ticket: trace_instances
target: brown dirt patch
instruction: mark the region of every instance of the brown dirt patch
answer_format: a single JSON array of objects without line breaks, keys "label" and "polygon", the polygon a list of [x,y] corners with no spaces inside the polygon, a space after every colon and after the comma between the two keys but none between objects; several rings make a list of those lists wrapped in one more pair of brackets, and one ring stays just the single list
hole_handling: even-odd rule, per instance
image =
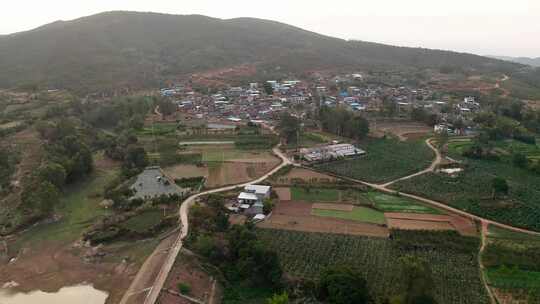
[{"label": "brown dirt patch", "polygon": [[[426,214],[404,213],[384,213],[390,228],[410,229],[445,230],[457,230],[460,234],[468,236],[473,236],[477,235],[476,226],[472,220],[456,215],[440,215]],[[451,229],[441,229],[450,225]],[[432,225],[428,224],[432,222]],[[391,225],[395,225],[395,228]]]},{"label": "brown dirt patch", "polygon": [[408,213],[384,213],[385,217],[388,218],[396,219],[411,220],[430,221],[435,222],[450,222],[451,220],[451,216],[445,215],[424,214]]},{"label": "brown dirt patch", "polygon": [[178,178],[176,179],[185,178],[198,177],[203,176],[207,177],[209,175],[208,171],[208,167],[203,166],[189,165],[174,165],[176,166],[167,167],[163,169],[165,173],[173,178]]},{"label": "brown dirt patch", "polygon": [[376,137],[382,137],[386,134],[390,133],[396,136],[401,140],[405,140],[410,139],[405,135],[410,134],[416,134],[411,136],[417,137],[422,135],[424,136],[430,132],[432,132],[432,128],[422,124],[414,122],[400,121],[377,121],[376,124],[372,122],[371,126],[373,126],[370,131],[371,136]]},{"label": "brown dirt patch", "polygon": [[312,207],[314,209],[332,210],[343,211],[352,211],[354,206],[353,205],[337,204],[316,203],[315,203]]},{"label": "brown dirt patch", "polygon": [[246,216],[238,214],[231,214],[229,217],[229,223],[232,225],[242,225],[246,222],[247,218]]},{"label": "brown dirt patch", "polygon": [[310,182],[315,183],[321,183],[336,182],[337,178],[327,175],[309,170],[301,168],[293,168],[290,172],[283,176],[277,177],[277,182],[283,184],[289,184],[296,180],[297,181],[301,180],[302,182],[306,183]]},{"label": "brown dirt patch", "polygon": [[[183,252],[178,258],[165,284],[164,288],[178,293],[178,283],[183,283],[187,284],[192,288],[188,296],[198,299],[204,302],[208,299],[212,285],[212,279],[206,272],[202,270],[202,267],[195,256]],[[174,303],[182,303],[183,298],[176,296],[169,297],[167,292],[162,292],[159,302],[163,304]]]},{"label": "brown dirt patch", "polygon": [[453,226],[449,222],[439,221],[425,221],[417,220],[401,219],[387,218],[388,227],[392,229],[415,230],[455,230]]},{"label": "brown dirt patch", "polygon": [[246,163],[224,162],[218,166],[209,168],[208,180],[207,181],[206,186],[212,188],[226,185],[242,183],[255,179],[272,170],[275,166],[275,164],[269,163]]},{"label": "brown dirt patch", "polygon": [[124,292],[130,284],[131,278],[137,271],[137,267],[133,265],[128,265],[121,263],[85,263],[73,251],[69,246],[55,245],[51,243],[38,249],[25,249],[23,254],[18,257],[17,261],[0,267],[0,285],[11,280],[21,284],[14,290],[23,292],[27,292],[39,289],[46,292],[57,292],[60,288],[90,282],[98,289],[110,292],[106,303],[118,303]]},{"label": "brown dirt patch", "polygon": [[390,231],[385,227],[372,224],[351,221],[339,219],[317,217],[311,215],[312,203],[292,201],[281,201],[276,206],[270,218],[258,224],[259,227],[264,228],[291,230],[310,232],[318,232],[368,236],[381,237],[388,237]]},{"label": "brown dirt patch", "polygon": [[107,157],[102,153],[104,152],[101,152],[96,155],[94,155],[94,164],[95,168],[100,169],[107,169],[116,168],[120,166],[121,162],[113,160]]},{"label": "brown dirt patch", "polygon": [[402,135],[406,140],[411,141],[419,140],[425,138],[428,133],[429,132],[416,132],[414,133],[406,133]]},{"label": "brown dirt patch", "polygon": [[290,201],[291,199],[291,193],[290,188],[286,187],[275,187],[274,190],[278,197],[280,201]]}]

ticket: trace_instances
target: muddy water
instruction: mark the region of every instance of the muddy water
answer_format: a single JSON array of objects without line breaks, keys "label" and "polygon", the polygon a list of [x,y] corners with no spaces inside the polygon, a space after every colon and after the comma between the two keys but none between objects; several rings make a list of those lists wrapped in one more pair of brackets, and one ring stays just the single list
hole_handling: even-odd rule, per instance
[{"label": "muddy water", "polygon": [[107,293],[96,289],[90,285],[77,285],[79,286],[66,287],[62,288],[57,292],[53,293],[49,293],[41,291],[34,291],[27,293],[14,293],[9,290],[4,289],[0,289],[0,304],[31,304],[35,303],[42,304],[104,304],[108,296]]}]

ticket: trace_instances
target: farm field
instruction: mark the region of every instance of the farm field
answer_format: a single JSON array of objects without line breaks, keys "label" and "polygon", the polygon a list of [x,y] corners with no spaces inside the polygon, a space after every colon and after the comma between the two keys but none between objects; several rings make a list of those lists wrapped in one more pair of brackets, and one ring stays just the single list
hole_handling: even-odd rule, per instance
[{"label": "farm field", "polygon": [[257,233],[264,242],[278,253],[281,262],[286,272],[290,275],[297,278],[314,278],[324,269],[331,265],[347,264],[356,267],[364,274],[370,288],[379,299],[385,296],[396,294],[399,283],[399,269],[398,258],[406,254],[412,254],[427,259],[432,268],[435,288],[434,292],[437,302],[442,304],[453,303],[459,304],[476,303],[488,303],[485,291],[480,280],[476,256],[478,251],[479,242],[478,238],[464,237],[452,232],[392,231],[393,239],[362,237],[358,236],[265,229],[259,229]]},{"label": "farm field", "polygon": [[469,219],[452,214],[453,215],[434,214],[412,213],[408,212],[400,213],[387,212],[389,213],[384,213],[388,223],[388,227],[392,229],[417,230],[454,230],[465,236],[476,236],[477,234],[476,224]]},{"label": "farm field", "polygon": [[293,167],[290,171],[283,175],[273,178],[272,181],[279,184],[291,184],[295,183],[300,184],[333,183],[337,181],[338,179],[332,176],[313,171],[308,169]]},{"label": "farm field", "polygon": [[177,179],[195,177],[206,177],[207,179],[205,186],[211,188],[231,184],[246,182],[261,176],[279,164],[279,160],[268,151],[258,150],[241,150],[232,145],[199,145],[188,147],[178,155],[191,157],[197,155],[198,163],[183,161],[179,164],[174,164],[170,166],[164,167],[164,171],[173,178]]},{"label": "farm field", "polygon": [[401,141],[391,138],[370,139],[359,145],[363,149],[367,152],[366,156],[350,159],[341,160],[315,165],[317,169],[330,172],[339,175],[374,183],[379,183],[391,181],[427,168],[433,160],[434,154],[432,150],[421,140],[413,141]]},{"label": "farm field", "polygon": [[424,205],[406,197],[391,195],[379,192],[372,191],[365,194],[365,195],[370,202],[375,208],[384,212],[399,212],[403,213],[407,212],[414,213],[439,214],[443,214],[442,212],[434,208]]},{"label": "farm field", "polygon": [[338,210],[334,210],[318,209],[314,206],[312,210],[312,214],[316,216],[325,217],[344,219],[349,220],[368,223],[379,224],[381,225],[386,223],[385,218],[383,213],[366,207],[355,207],[350,211]]},{"label": "farm field", "polygon": [[323,232],[343,234],[372,236],[373,237],[388,237],[389,232],[387,228],[380,225],[376,225],[371,223],[333,217],[320,217],[312,214],[312,210],[313,204],[305,201],[281,201],[274,207],[272,215],[269,219],[257,224],[258,227],[311,232]]},{"label": "farm field", "polygon": [[487,246],[482,257],[483,264],[486,266],[485,272],[487,276],[489,285],[496,290],[498,295],[504,299],[511,299],[508,301],[501,301],[505,303],[516,303],[512,301],[522,301],[526,303],[528,297],[531,292],[540,288],[540,236],[536,236],[510,231],[490,225],[488,228],[488,233]]},{"label": "farm field", "polygon": [[314,188],[310,188],[290,187],[291,195],[292,200],[312,202],[335,202],[339,201],[340,197],[339,190],[335,189]]},{"label": "farm field", "polygon": [[360,204],[369,205],[369,202],[361,190],[353,188],[343,188],[339,189],[335,188],[325,188],[306,185],[308,186],[296,186],[290,187],[291,199],[296,201],[317,202],[334,202],[354,204]]},{"label": "farm field", "polygon": [[[449,153],[452,158],[464,161],[466,170],[455,177],[434,173],[429,173],[406,180],[400,181],[392,185],[391,188],[398,191],[419,195],[443,202],[451,206],[479,216],[515,226],[533,230],[540,231],[540,176],[529,170],[519,168],[504,160],[466,159],[461,156],[459,152],[469,143],[461,141],[452,143],[449,149]],[[492,181],[494,177],[502,177],[507,180],[509,187],[509,194],[504,197],[493,198]]]},{"label": "farm field", "polygon": [[379,138],[389,134],[391,134],[397,137],[401,140],[406,140],[426,137],[433,129],[423,124],[417,122],[405,121],[377,121],[376,123],[372,121],[372,126],[370,129],[370,134],[371,136]]}]

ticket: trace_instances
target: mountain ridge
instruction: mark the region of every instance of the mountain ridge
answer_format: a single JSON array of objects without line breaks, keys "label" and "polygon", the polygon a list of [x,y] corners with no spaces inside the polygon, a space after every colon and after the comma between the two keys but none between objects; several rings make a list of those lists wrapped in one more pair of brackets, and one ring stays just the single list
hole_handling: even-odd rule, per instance
[{"label": "mountain ridge", "polygon": [[449,66],[457,69],[487,71],[504,71],[518,69],[519,65],[476,55],[420,48],[395,47],[377,43],[343,39],[327,36],[275,21],[245,17],[229,19],[222,19],[199,15],[178,15],[121,11],[111,11],[67,21],[56,21],[31,30],[0,37],[0,87],[10,87],[28,83],[35,83],[43,86],[73,89],[83,93],[123,86],[142,87],[156,87],[165,80],[190,73],[245,64],[255,64],[262,70],[278,66],[293,72],[334,67],[341,68],[399,67],[434,68]]},{"label": "mountain ridge", "polygon": [[535,67],[540,67],[540,57],[522,57],[502,56],[495,56],[489,55],[491,56],[486,56],[488,57],[501,60],[513,62],[525,65],[529,65]]}]

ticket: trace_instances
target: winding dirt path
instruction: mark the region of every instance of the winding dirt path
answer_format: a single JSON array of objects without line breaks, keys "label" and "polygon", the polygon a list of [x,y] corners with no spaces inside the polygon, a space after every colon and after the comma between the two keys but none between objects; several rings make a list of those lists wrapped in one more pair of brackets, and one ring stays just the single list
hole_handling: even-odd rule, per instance
[{"label": "winding dirt path", "polygon": [[400,178],[397,179],[380,185],[380,186],[387,187],[399,181],[405,180],[421,175],[431,172],[433,172],[442,161],[443,158],[438,149],[433,146],[432,142],[433,138],[428,138],[425,142],[428,147],[435,153],[435,158],[429,167],[423,170],[413,174]]}]

